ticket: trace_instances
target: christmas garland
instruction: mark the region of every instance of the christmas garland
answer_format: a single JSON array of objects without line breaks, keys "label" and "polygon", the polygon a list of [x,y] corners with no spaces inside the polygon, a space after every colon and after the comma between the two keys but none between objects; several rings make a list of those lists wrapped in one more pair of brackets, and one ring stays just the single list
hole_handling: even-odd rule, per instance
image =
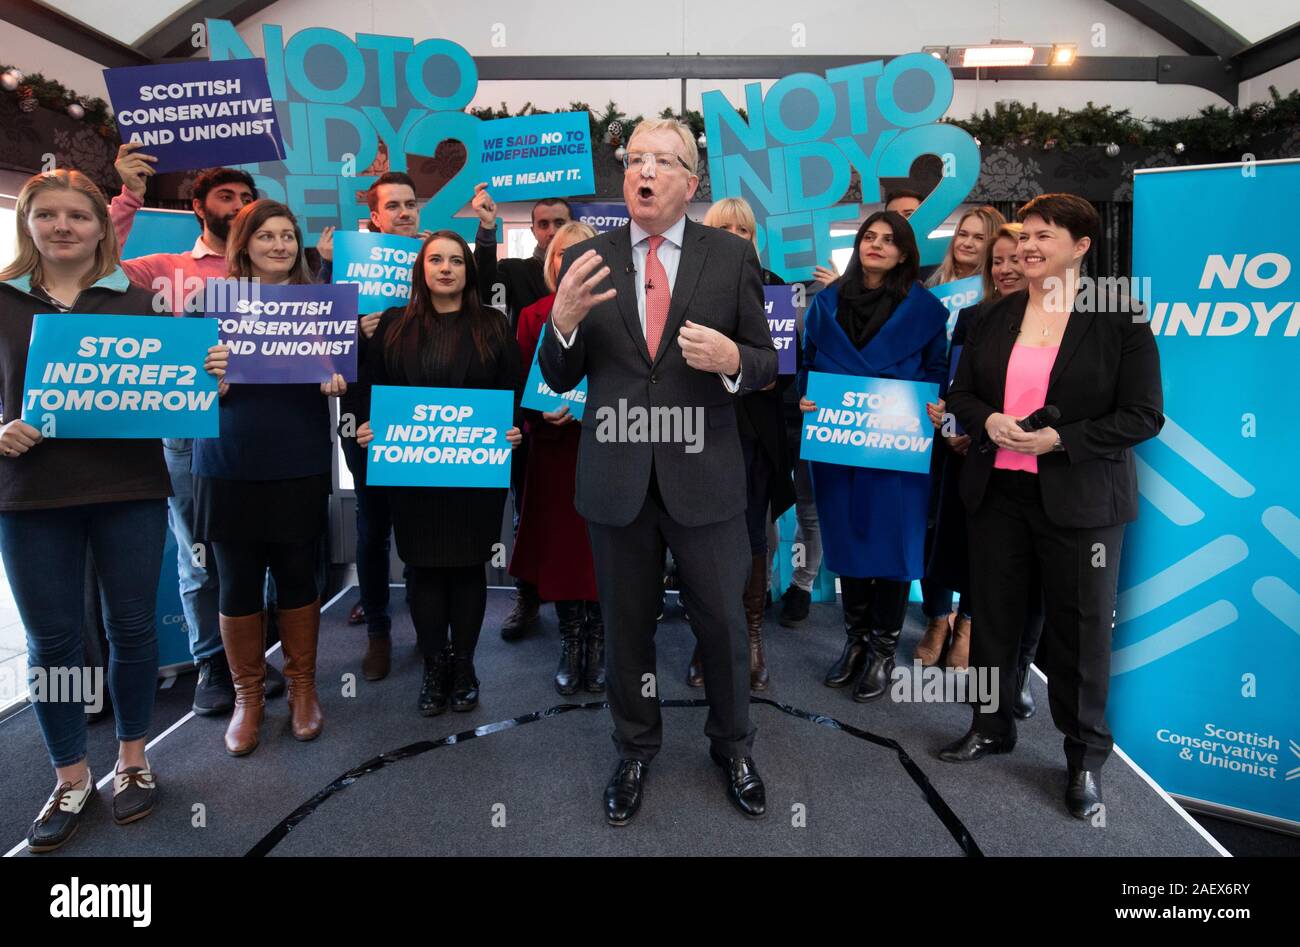
[{"label": "christmas garland", "polygon": [[[1066,149],[1073,147],[1124,145],[1152,148],[1227,153],[1245,151],[1259,138],[1300,129],[1300,89],[1283,96],[1271,85],[1269,101],[1253,103],[1246,108],[1208,106],[1194,116],[1172,119],[1138,119],[1129,110],[1091,103],[1079,110],[1058,109],[1055,114],[1038,108],[1037,103],[999,102],[994,109],[968,119],[943,119],[971,133],[981,144]],[[61,111],[96,128],[107,139],[117,132],[108,104],[99,98],[85,97],[40,74],[24,75],[12,66],[0,65],[0,89],[17,97],[20,110],[31,111],[40,106]],[[564,111],[589,113],[591,140],[619,147],[626,142],[643,116],[629,117],[611,100],[599,114],[583,102],[571,102]],[[512,113],[503,101],[500,107],[470,108],[469,113],[484,120],[548,113],[529,102]],[[706,146],[703,114],[690,110],[680,115],[665,107],[660,117],[676,117],[692,129],[701,147]]]},{"label": "christmas garland", "polygon": [[18,100],[18,106],[21,111],[30,112],[39,106],[54,110],[66,112],[72,118],[85,121],[106,138],[114,137],[117,131],[108,103],[98,98],[82,96],[54,80],[47,79],[40,73],[25,75],[14,67],[0,64],[0,86],[6,94],[14,95]]}]

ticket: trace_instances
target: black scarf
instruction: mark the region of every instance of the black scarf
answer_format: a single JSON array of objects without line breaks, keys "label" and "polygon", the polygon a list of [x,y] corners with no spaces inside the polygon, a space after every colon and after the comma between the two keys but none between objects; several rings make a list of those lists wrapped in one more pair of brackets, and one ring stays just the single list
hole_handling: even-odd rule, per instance
[{"label": "black scarf", "polygon": [[885,284],[875,289],[847,285],[842,288],[836,315],[837,321],[855,347],[860,350],[866,346],[888,320],[901,300]]}]

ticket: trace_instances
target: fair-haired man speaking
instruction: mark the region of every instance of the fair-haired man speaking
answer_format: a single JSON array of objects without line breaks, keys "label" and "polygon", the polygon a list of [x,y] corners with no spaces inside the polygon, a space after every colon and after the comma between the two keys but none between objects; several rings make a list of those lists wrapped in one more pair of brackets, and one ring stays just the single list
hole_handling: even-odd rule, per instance
[{"label": "fair-haired man speaking", "polygon": [[665,546],[673,552],[700,647],[709,707],[705,730],[731,800],[748,817],[765,814],[764,788],[750,754],[754,731],[749,722],[749,657],[742,595],[751,560],[745,523],[746,483],[733,398],[775,380],[778,362],[765,316],[759,265],[752,242],[687,220],[685,211],[698,186],[696,145],[690,131],[674,119],[655,119],[639,123],[626,147],[624,191],[631,223],[569,248],[539,358],[545,381],[558,392],[572,390],[585,375],[588,387],[577,473],[576,507],[588,523],[606,632],[608,695],[620,761],[604,795],[608,822],[626,825],[640,807],[646,768],[663,741],[654,642]]}]

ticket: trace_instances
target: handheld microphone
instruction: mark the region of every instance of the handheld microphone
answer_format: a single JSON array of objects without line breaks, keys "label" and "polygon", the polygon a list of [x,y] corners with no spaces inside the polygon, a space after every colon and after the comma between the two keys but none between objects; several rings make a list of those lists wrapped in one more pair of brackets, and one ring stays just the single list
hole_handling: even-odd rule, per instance
[{"label": "handheld microphone", "polygon": [[[1060,410],[1054,405],[1045,405],[1024,418],[1016,422],[1021,429],[1027,432],[1037,431],[1052,425],[1060,419]],[[979,448],[979,453],[987,453],[997,449],[998,445],[986,436]]]}]

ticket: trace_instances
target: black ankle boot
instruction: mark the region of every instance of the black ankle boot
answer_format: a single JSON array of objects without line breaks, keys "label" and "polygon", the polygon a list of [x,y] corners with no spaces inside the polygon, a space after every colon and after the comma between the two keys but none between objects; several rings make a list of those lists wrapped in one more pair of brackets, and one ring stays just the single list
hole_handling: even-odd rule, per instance
[{"label": "black ankle boot", "polygon": [[853,699],[858,702],[869,702],[879,699],[888,691],[895,666],[895,655],[902,629],[890,631],[873,630],[869,639],[870,660],[855,688]]},{"label": "black ankle boot", "polygon": [[1014,715],[1019,719],[1028,719],[1036,713],[1036,707],[1030,683],[1030,667],[1031,661],[1022,658],[1018,671],[1018,687],[1013,708]]},{"label": "black ankle boot", "polygon": [[583,657],[582,628],[585,612],[584,603],[580,601],[556,601],[555,606],[561,637],[561,652],[558,666],[554,678],[555,689],[563,696],[575,694],[582,682],[582,661]]},{"label": "black ankle boot", "polygon": [[462,712],[473,710],[478,705],[479,689],[479,682],[476,676],[473,661],[473,655],[454,654],[452,661],[452,676],[450,705],[453,711]]},{"label": "black ankle boot", "polygon": [[585,603],[586,621],[584,628],[585,648],[583,674],[583,685],[586,691],[592,693],[602,693],[606,688],[605,673],[604,624],[599,602],[590,601]]},{"label": "black ankle boot", "polygon": [[444,650],[431,658],[426,658],[421,688],[418,700],[418,709],[423,716],[437,716],[448,708],[451,679],[451,663],[449,650]]}]

